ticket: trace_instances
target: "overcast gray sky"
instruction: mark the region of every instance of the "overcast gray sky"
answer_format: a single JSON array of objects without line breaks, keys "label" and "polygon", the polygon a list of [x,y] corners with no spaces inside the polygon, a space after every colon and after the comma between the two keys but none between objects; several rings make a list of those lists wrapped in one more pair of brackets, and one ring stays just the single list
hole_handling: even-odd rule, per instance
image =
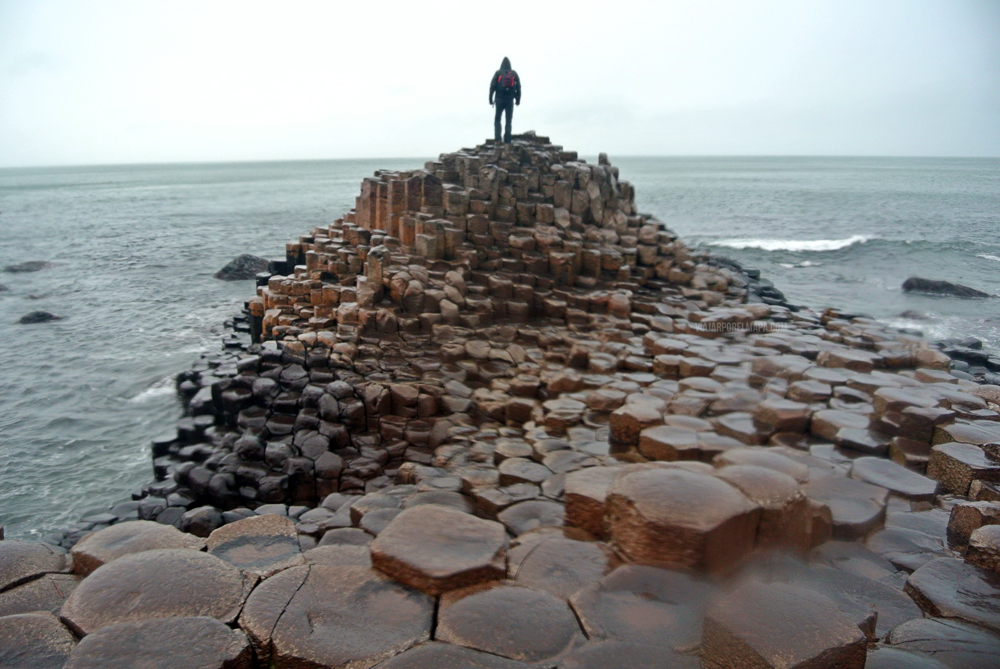
[{"label": "overcast gray sky", "polygon": [[506,54],[523,80],[523,101],[514,114],[515,132],[532,129],[586,155],[604,151],[617,155],[732,155],[743,154],[1000,156],[1000,0],[772,0],[548,2],[285,2],[0,0],[0,166],[114,163],[428,156],[480,142],[492,134],[492,111],[487,102],[489,78]]}]

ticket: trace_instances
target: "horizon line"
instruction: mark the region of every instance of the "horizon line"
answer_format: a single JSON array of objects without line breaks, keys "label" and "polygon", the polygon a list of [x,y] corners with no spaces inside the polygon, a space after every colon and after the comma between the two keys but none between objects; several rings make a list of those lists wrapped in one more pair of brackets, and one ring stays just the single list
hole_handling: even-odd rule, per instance
[{"label": "horizon line", "polygon": [[[226,160],[169,160],[159,161],[71,163],[0,165],[0,170],[8,170],[97,168],[104,167],[136,167],[265,164],[290,163],[352,162],[367,161],[400,161],[405,160],[424,161],[435,160],[437,156],[381,156],[375,157],[321,158],[293,158]],[[696,159],[717,158],[722,159],[745,158],[848,159],[916,159],[975,160],[1000,160],[1000,155],[944,155],[858,154],[716,154],[621,154],[616,158],[625,159],[661,158]],[[590,156],[596,160],[599,152],[592,155],[576,151],[578,157],[583,158]]]}]

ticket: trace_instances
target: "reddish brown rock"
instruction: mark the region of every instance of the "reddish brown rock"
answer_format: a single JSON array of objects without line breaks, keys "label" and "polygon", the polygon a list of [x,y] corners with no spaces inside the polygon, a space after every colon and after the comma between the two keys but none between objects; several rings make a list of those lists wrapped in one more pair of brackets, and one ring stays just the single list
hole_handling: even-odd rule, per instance
[{"label": "reddish brown rock", "polygon": [[954,618],[991,629],[995,632],[1000,631],[1000,575],[986,571],[956,558],[937,558],[927,563],[912,573],[907,581],[906,590],[928,615],[939,617]]},{"label": "reddish brown rock", "polygon": [[866,639],[854,622],[838,611],[830,600],[800,588],[776,583],[767,585],[751,581],[715,601],[706,615],[701,646],[703,661],[721,669],[743,669],[750,667],[773,669],[864,669],[866,653]]},{"label": "reddish brown rock", "polygon": [[883,488],[840,476],[830,476],[814,480],[803,486],[803,492],[811,499],[827,506],[831,510],[833,526],[833,539],[850,540],[860,538],[869,532],[882,526],[885,519],[885,510],[888,491]]},{"label": "reddish brown rock", "polygon": [[46,574],[38,578],[8,590],[0,594],[0,616],[43,611],[49,611],[57,614],[65,601],[82,579],[80,576],[69,574]]},{"label": "reddish brown rock", "polygon": [[864,430],[868,428],[870,421],[866,416],[848,411],[836,410],[822,410],[812,415],[810,430],[813,436],[830,441],[837,441],[839,432],[843,429],[849,429]]},{"label": "reddish brown rock", "polygon": [[619,560],[604,543],[579,541],[557,536],[551,536],[535,546],[520,563],[512,575],[517,584],[547,592],[563,599],[567,599],[580,589],[598,581],[619,564]]},{"label": "reddish brown rock", "polygon": [[895,627],[885,640],[894,648],[922,654],[941,661],[949,669],[983,669],[987,667],[1000,666],[1000,635],[993,634],[983,628],[951,619],[929,618],[918,618]]},{"label": "reddish brown rock", "polygon": [[424,594],[399,585],[379,573],[365,567],[311,565],[290,568],[264,581],[250,596],[240,617],[240,626],[255,644],[260,659],[276,669],[294,669],[300,667],[370,667],[429,638],[434,610],[433,599]]},{"label": "reddish brown rock", "polygon": [[155,549],[182,548],[201,550],[205,545],[205,540],[186,533],[181,532],[172,526],[150,521],[132,521],[116,524],[96,532],[85,535],[72,549],[74,573],[88,575],[104,564],[124,555]]},{"label": "reddish brown rock", "polygon": [[611,413],[610,418],[610,440],[612,444],[612,452],[621,452],[638,445],[641,433],[644,429],[662,423],[662,413],[644,403],[627,404]]},{"label": "reddish brown rock", "polygon": [[948,542],[954,545],[963,546],[967,544],[973,532],[981,527],[988,525],[1000,525],[1000,502],[976,501],[962,501],[952,507],[947,527]]},{"label": "reddish brown rock", "polygon": [[510,533],[516,536],[540,527],[561,527],[564,523],[565,508],[563,504],[546,500],[529,500],[512,505],[497,515],[497,519],[505,526]]},{"label": "reddish brown rock", "polygon": [[674,652],[653,646],[612,641],[597,641],[588,643],[568,654],[561,662],[560,669],[632,669],[636,667],[651,669],[698,669],[700,665],[697,657]]},{"label": "reddish brown rock", "polygon": [[565,482],[565,525],[582,529],[597,537],[605,536],[604,506],[608,487],[621,469],[618,467],[592,467],[567,474]]},{"label": "reddish brown rock", "polygon": [[0,592],[48,573],[67,571],[68,562],[65,555],[41,543],[16,540],[5,540],[0,542]]},{"label": "reddish brown rock", "polygon": [[914,501],[923,501],[932,502],[937,494],[938,482],[911,471],[892,461],[874,457],[862,457],[853,461],[850,473],[852,478],[874,485],[885,488],[898,495]]},{"label": "reddish brown rock", "polygon": [[729,465],[719,469],[716,475],[738,489],[752,502],[760,506],[761,514],[755,544],[761,548],[785,548],[807,551],[811,546],[809,500],[802,492],[796,480],[788,475],[773,469],[752,465]]},{"label": "reddish brown rock", "polygon": [[412,648],[378,665],[378,669],[528,669],[529,665],[521,662],[478,651],[461,646],[431,641]]},{"label": "reddish brown rock", "polygon": [[246,518],[223,526],[213,531],[207,541],[208,552],[246,571],[266,578],[284,569],[304,564],[305,560],[302,555],[294,522],[288,518],[274,514],[265,514]]},{"label": "reddish brown rock", "polygon": [[0,617],[0,667],[15,669],[63,669],[76,643],[76,638],[53,614],[46,612],[36,612]]},{"label": "reddish brown rock", "polygon": [[85,579],[67,599],[61,611],[61,618],[79,634],[88,634],[102,627],[123,622],[134,622],[156,618],[209,616],[229,624],[235,619],[257,578],[242,572],[234,566],[212,555],[187,549],[158,549],[124,556],[102,566]]},{"label": "reddish brown rock", "polygon": [[759,510],[737,489],[713,476],[700,474],[669,466],[636,465],[623,468],[607,491],[606,514],[612,544],[628,559],[640,563],[691,567],[714,573],[723,572],[733,567],[752,549],[759,520]]},{"label": "reddish brown rock", "polygon": [[808,430],[812,412],[807,404],[790,400],[771,398],[762,402],[754,412],[753,420],[768,427],[770,432],[803,432]]},{"label": "reddish brown rock", "polygon": [[945,491],[959,495],[967,495],[972,481],[976,479],[1000,483],[1000,463],[988,458],[982,448],[974,444],[954,442],[936,444],[932,449],[927,467],[927,476],[940,482]]},{"label": "reddish brown rock", "polygon": [[668,425],[659,425],[642,430],[639,440],[638,449],[643,456],[651,460],[669,461],[698,459],[700,453],[698,433],[693,430],[687,428]]},{"label": "reddish brown rock", "polygon": [[478,518],[447,507],[435,505],[421,505],[403,511],[380,533],[371,546],[372,563],[375,567],[397,581],[432,595],[486,581],[505,578],[507,541],[503,526],[499,523]]},{"label": "reddish brown rock", "polygon": [[712,587],[687,573],[638,565],[624,565],[594,584],[573,595],[570,602],[589,638],[625,642],[653,646],[663,649],[692,649],[700,640],[702,618]]},{"label": "reddish brown rock", "polygon": [[973,531],[970,537],[967,551],[965,557],[966,561],[985,570],[1000,573],[1000,525],[993,524],[981,527]]},{"label": "reddish brown rock", "polygon": [[253,665],[253,652],[247,636],[241,631],[232,629],[215,619],[206,617],[168,618],[116,624],[104,627],[85,637],[73,651],[65,669],[107,669],[113,667],[141,667],[145,669],[175,669],[179,667],[197,667],[207,669],[250,669]]},{"label": "reddish brown rock", "polygon": [[503,584],[475,587],[448,593],[441,597],[435,639],[517,660],[528,662],[537,662],[555,657],[583,639],[577,621],[566,602],[550,594],[529,588]]},{"label": "reddish brown rock", "polygon": [[790,476],[798,482],[803,483],[809,480],[809,467],[772,447],[743,447],[745,448],[728,450],[716,456],[712,463],[719,467],[729,465],[749,465],[763,467],[777,471]]}]

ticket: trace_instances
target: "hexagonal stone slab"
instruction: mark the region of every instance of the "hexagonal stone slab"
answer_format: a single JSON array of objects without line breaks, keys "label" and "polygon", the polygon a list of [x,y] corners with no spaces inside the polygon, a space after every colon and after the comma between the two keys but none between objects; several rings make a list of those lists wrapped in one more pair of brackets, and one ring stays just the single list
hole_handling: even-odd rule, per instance
[{"label": "hexagonal stone slab", "polygon": [[888,635],[886,641],[891,647],[926,654],[943,663],[950,669],[979,669],[1000,666],[1000,637],[980,627],[955,620],[928,618],[918,618],[899,625]]},{"label": "hexagonal stone slab", "polygon": [[401,512],[371,544],[372,565],[393,579],[427,593],[435,595],[454,589],[505,577],[507,544],[506,532],[500,523],[479,518],[448,507],[430,504],[416,506]]},{"label": "hexagonal stone slab", "polygon": [[581,528],[596,537],[605,536],[604,507],[607,490],[613,480],[620,470],[620,467],[592,467],[567,474],[565,481],[565,522],[567,526]]},{"label": "hexagonal stone slab", "polygon": [[979,528],[972,532],[965,560],[983,569],[1000,573],[1000,525],[988,525]]},{"label": "hexagonal stone slab", "polygon": [[735,465],[752,465],[776,470],[790,476],[801,484],[809,480],[809,470],[808,466],[785,455],[770,447],[745,447],[738,449],[734,449],[721,453],[714,458],[713,462],[716,466]]},{"label": "hexagonal stone slab", "polygon": [[517,567],[513,577],[516,583],[547,592],[563,599],[567,599],[582,588],[598,581],[621,562],[604,543],[579,541],[557,536],[552,536],[535,545]]},{"label": "hexagonal stone slab", "polygon": [[645,669],[699,669],[700,665],[697,656],[679,654],[665,649],[661,647],[612,641],[598,641],[588,643],[567,655],[559,665],[560,669],[634,669],[638,667]]},{"label": "hexagonal stone slab", "polygon": [[305,667],[370,667],[429,638],[434,610],[434,600],[424,594],[399,585],[372,569],[362,567],[311,565],[287,569],[261,583],[248,599],[240,618],[240,625],[260,651],[260,660],[278,669]]},{"label": "hexagonal stone slab", "polygon": [[524,587],[504,584],[489,584],[446,593],[441,598],[435,635],[436,639],[517,660],[528,662],[536,662],[553,658],[583,639],[577,621],[566,602],[548,593]]},{"label": "hexagonal stone slab", "polygon": [[959,495],[967,495],[973,479],[996,482],[1000,481],[1000,463],[989,458],[981,447],[973,444],[954,442],[936,444],[931,450],[927,466],[927,476],[940,482],[945,491]]},{"label": "hexagonal stone slab", "polygon": [[43,611],[48,611],[57,614],[65,601],[83,578],[72,574],[46,574],[38,578],[8,590],[0,594],[0,616]]},{"label": "hexagonal stone slab", "polygon": [[803,491],[810,499],[828,506],[832,514],[833,524],[833,538],[843,540],[851,540],[859,538],[884,524],[886,503],[889,492],[884,488],[836,475],[810,481],[803,487]]},{"label": "hexagonal stone slab", "polygon": [[65,555],[41,543],[16,540],[5,540],[0,542],[0,592],[48,573],[67,571],[67,560]]},{"label": "hexagonal stone slab", "polygon": [[117,624],[104,627],[85,637],[74,650],[65,669],[106,669],[110,667],[141,667],[145,669],[174,669],[178,667],[196,667],[204,669],[251,669],[253,652],[247,637],[241,630],[234,630],[214,618],[202,617],[158,619]]},{"label": "hexagonal stone slab", "polygon": [[225,525],[213,531],[207,539],[208,552],[246,571],[266,578],[284,569],[305,564],[305,559],[302,555],[294,520],[275,514],[266,514],[245,518]]},{"label": "hexagonal stone slab", "polygon": [[865,665],[867,640],[854,621],[842,614],[828,599],[804,589],[777,583],[748,582],[712,603],[706,615],[701,647],[704,662],[721,669],[743,669],[747,667],[774,669],[805,667],[812,669],[863,669]]},{"label": "hexagonal stone slab", "polygon": [[73,566],[75,572],[82,575],[88,575],[104,564],[124,555],[155,549],[186,549],[201,550],[204,546],[206,540],[180,531],[172,526],[150,521],[139,520],[120,523],[86,535],[72,548]]},{"label": "hexagonal stone slab", "polygon": [[546,500],[529,500],[512,505],[498,514],[497,518],[513,535],[517,536],[534,529],[541,527],[563,527],[564,521],[565,508],[563,504]]},{"label": "hexagonal stone slab", "polygon": [[82,636],[105,626],[125,622],[135,622],[155,618],[208,616],[229,624],[235,620],[257,578],[212,555],[187,549],[157,549],[124,556],[102,566],[85,579],[68,598],[61,611],[61,618]]},{"label": "hexagonal stone slab", "polygon": [[697,645],[701,636],[702,620],[707,601],[713,590],[711,586],[683,572],[638,565],[624,565],[594,584],[573,595],[570,602],[589,638],[594,639],[607,639],[671,649],[689,649]]},{"label": "hexagonal stone slab", "polygon": [[46,612],[38,612],[0,617],[0,666],[21,669],[62,669],[76,643],[76,638],[53,614]]},{"label": "hexagonal stone slab", "polygon": [[802,492],[796,480],[788,475],[776,470],[753,465],[729,465],[719,469],[715,474],[737,488],[749,499],[762,509],[755,544],[762,548],[789,548],[804,551],[811,547],[809,500]]},{"label": "hexagonal stone slab", "polygon": [[1000,575],[986,571],[957,558],[937,558],[929,562],[911,574],[906,585],[906,590],[928,614],[936,617],[955,618],[1000,631]]},{"label": "hexagonal stone slab", "polygon": [[853,461],[850,473],[852,478],[877,486],[883,487],[899,495],[915,501],[933,501],[937,492],[938,482],[908,469],[890,460],[876,457],[861,457]]},{"label": "hexagonal stone slab", "polygon": [[606,511],[612,544],[629,560],[641,563],[692,567],[711,572],[722,572],[732,567],[752,550],[759,521],[760,510],[734,487],[716,477],[666,465],[634,465],[623,468],[608,489]]},{"label": "hexagonal stone slab", "polygon": [[431,641],[412,648],[378,665],[378,669],[527,669],[529,665],[521,662],[451,644]]},{"label": "hexagonal stone slab", "polygon": [[878,645],[869,650],[866,661],[865,669],[949,669],[948,666],[936,660],[930,655],[913,652],[882,645]]}]

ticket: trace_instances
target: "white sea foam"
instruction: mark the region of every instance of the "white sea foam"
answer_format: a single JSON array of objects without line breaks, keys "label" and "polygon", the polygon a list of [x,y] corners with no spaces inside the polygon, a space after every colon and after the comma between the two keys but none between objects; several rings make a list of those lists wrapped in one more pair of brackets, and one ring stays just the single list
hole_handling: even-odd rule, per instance
[{"label": "white sea foam", "polygon": [[1000,257],[994,255],[986,254],[977,254],[976,257],[982,258],[993,261],[1000,262]]},{"label": "white sea foam", "polygon": [[767,251],[790,251],[794,252],[803,251],[830,251],[842,249],[857,243],[864,243],[874,238],[868,235],[854,235],[846,239],[802,240],[768,239],[755,239],[751,238],[735,239],[730,239],[712,242],[713,245],[737,249],[759,249]]},{"label": "white sea foam", "polygon": [[175,393],[175,386],[173,376],[162,379],[128,400],[129,403],[141,404],[161,397],[172,395]]}]

